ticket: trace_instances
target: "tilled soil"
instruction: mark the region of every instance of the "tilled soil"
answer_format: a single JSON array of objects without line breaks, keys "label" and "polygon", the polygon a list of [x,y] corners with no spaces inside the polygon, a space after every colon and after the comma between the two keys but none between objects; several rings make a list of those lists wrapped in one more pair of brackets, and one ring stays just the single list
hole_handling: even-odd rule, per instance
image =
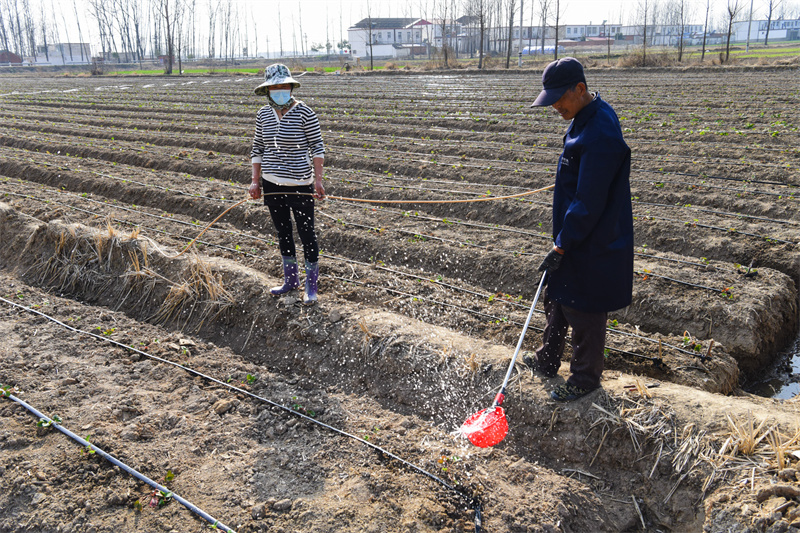
[{"label": "tilled soil", "polygon": [[[5,300],[0,386],[70,429],[238,531],[472,531],[479,508],[484,531],[686,531],[791,527],[800,490],[794,477],[794,403],[748,397],[739,387],[761,375],[798,333],[798,97],[779,91],[785,71],[732,71],[594,71],[592,83],[618,111],[634,155],[632,179],[636,240],[634,304],[610,315],[604,388],[573,404],[555,405],[547,392],[569,374],[543,381],[519,363],[505,405],[512,430],[500,446],[479,450],[454,432],[468,415],[489,405],[501,382],[537,285],[536,267],[550,245],[549,192],[471,204],[446,202],[517,194],[551,185],[564,122],[526,106],[534,74],[508,74],[501,101],[475,100],[489,80],[468,74],[373,77],[307,76],[300,96],[320,114],[326,143],[326,190],[336,198],[317,204],[317,230],[323,253],[320,305],[306,309],[294,294],[275,300],[265,291],[281,273],[274,233],[264,207],[250,201],[236,207],[200,237],[192,251],[177,255],[210,221],[245,197],[252,118],[261,102],[250,95],[252,78],[197,78],[175,85],[163,80],[13,79],[14,93],[0,85],[0,294]],[[1,400],[0,469],[0,530],[13,531],[200,530],[203,521],[174,501],[149,507],[151,489],[38,420],[7,398]],[[700,87],[722,75],[727,93],[687,103],[661,86]],[[538,312],[523,347],[536,348],[544,318]],[[747,452],[747,419],[758,442]],[[368,199],[403,203],[361,203]]]}]

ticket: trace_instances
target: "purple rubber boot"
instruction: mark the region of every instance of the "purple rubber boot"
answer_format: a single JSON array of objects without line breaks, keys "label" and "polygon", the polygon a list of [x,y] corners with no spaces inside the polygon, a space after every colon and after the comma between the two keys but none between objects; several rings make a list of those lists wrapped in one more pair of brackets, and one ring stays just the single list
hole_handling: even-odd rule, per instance
[{"label": "purple rubber boot", "polygon": [[270,289],[270,293],[273,295],[281,295],[299,287],[300,283],[299,278],[299,271],[296,258],[291,256],[282,256],[284,279],[284,284],[281,286],[277,286]]},{"label": "purple rubber boot", "polygon": [[317,301],[317,288],[319,273],[319,268],[318,263],[311,263],[307,261],[305,263],[306,272],[305,291],[303,301],[304,305],[314,305]]}]

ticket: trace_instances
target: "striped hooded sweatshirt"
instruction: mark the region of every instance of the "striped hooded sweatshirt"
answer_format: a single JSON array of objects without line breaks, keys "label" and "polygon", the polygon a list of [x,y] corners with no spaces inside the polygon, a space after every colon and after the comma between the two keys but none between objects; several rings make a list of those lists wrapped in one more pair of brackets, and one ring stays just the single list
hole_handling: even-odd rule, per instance
[{"label": "striped hooded sweatshirt", "polygon": [[324,157],[325,151],[318,117],[311,108],[301,101],[297,102],[279,121],[276,111],[268,105],[261,108],[257,115],[256,125],[251,154],[251,163],[261,163],[262,179],[280,185],[308,185],[314,183],[312,157]]}]

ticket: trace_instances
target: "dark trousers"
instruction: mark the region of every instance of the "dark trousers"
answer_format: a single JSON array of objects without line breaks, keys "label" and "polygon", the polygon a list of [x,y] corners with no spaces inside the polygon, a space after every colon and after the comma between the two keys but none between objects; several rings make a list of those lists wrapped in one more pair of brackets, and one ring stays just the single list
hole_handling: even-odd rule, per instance
[{"label": "dark trousers", "polygon": [[293,231],[292,215],[297,226],[297,232],[302,242],[305,260],[311,263],[318,263],[319,249],[314,229],[314,198],[310,195],[312,191],[312,186],[306,186],[292,187],[275,185],[263,180],[264,198],[267,205],[278,236],[281,255],[295,257],[296,253]]},{"label": "dark trousers", "polygon": [[604,350],[607,320],[607,312],[591,313],[582,312],[549,299],[545,289],[544,298],[544,307],[547,318],[543,339],[543,345],[536,351],[536,359],[539,367],[545,374],[555,374],[560,366],[560,360],[563,353],[568,327],[572,326],[572,340],[573,354],[570,367],[571,375],[567,382],[583,389],[593,389],[600,386],[600,379],[604,366]]}]

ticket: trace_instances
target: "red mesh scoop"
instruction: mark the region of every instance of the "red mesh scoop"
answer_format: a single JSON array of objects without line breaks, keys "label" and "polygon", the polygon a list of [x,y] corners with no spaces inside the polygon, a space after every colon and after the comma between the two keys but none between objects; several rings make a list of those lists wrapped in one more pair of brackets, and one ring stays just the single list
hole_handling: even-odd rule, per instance
[{"label": "red mesh scoop", "polygon": [[473,445],[484,448],[493,446],[502,441],[508,432],[508,425],[503,408],[498,405],[492,408],[485,409],[474,414],[468,418],[460,428],[461,433],[470,440]]}]

